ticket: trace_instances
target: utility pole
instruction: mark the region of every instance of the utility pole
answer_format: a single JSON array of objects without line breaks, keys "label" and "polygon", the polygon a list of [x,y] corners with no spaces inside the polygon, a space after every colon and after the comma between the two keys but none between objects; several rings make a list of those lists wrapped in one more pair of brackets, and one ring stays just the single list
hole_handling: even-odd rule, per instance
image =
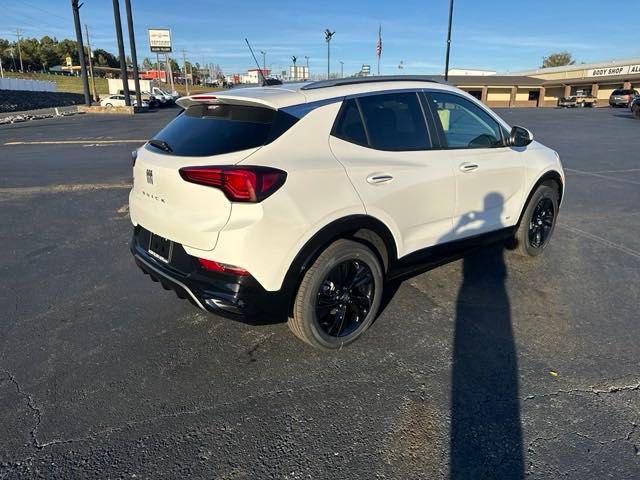
[{"label": "utility pole", "polygon": [[125,0],[125,4],[127,16],[128,31],[130,43],[130,47],[133,71],[136,100],[138,107],[142,106],[138,67],[136,46],[135,41],[135,35],[133,25],[133,18],[130,0]]},{"label": "utility pole", "polygon": [[76,33],[77,47],[81,72],[85,101],[86,106],[91,106],[91,100],[88,81],[86,65],[84,54],[84,50],[80,20],[79,11],[80,5],[78,5],[78,0],[71,0],[74,19],[74,24]]},{"label": "utility pole", "polygon": [[19,54],[20,72],[23,72],[23,63],[21,53],[21,48],[20,41],[21,33],[19,29],[16,29],[17,45]]},{"label": "utility pole", "polygon": [[126,61],[123,38],[119,5],[119,0],[113,0],[114,17],[118,47],[120,64],[122,83],[123,81],[123,88],[125,99],[125,106],[131,106],[131,102],[127,71]]},{"label": "utility pole", "polygon": [[326,29],[324,33],[325,33],[325,38],[327,45],[327,79],[330,79],[330,42],[335,32],[336,31],[332,32],[328,29]]},{"label": "utility pole", "polygon": [[344,78],[344,68],[343,70],[344,62],[342,61],[339,62],[341,66],[341,78]]},{"label": "utility pole", "polygon": [[448,30],[447,45],[446,49],[445,72],[445,81],[448,81],[449,75],[449,68],[450,52],[451,42],[452,20],[453,16],[454,0],[450,0],[449,13]]},{"label": "utility pole", "polygon": [[91,79],[92,92],[93,98],[96,102],[99,101],[98,95],[95,82],[95,78],[93,70],[92,59],[92,52],[90,42],[89,32],[87,24],[85,24],[85,30],[87,41],[87,50],[89,69],[89,75]]},{"label": "utility pole", "polygon": [[165,56],[166,67],[167,67],[169,78],[169,84],[171,88],[171,91],[173,94],[174,88],[173,76],[172,71],[171,60],[168,54],[168,52]]},{"label": "utility pole", "polygon": [[190,94],[189,91],[186,62],[186,52],[183,48],[182,50],[183,60],[183,74],[185,82],[186,95],[188,96]]}]

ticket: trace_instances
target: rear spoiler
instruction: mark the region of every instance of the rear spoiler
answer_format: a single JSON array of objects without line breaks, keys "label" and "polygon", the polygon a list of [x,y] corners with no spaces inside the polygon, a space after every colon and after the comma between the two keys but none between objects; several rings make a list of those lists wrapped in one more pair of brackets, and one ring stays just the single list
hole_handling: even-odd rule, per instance
[{"label": "rear spoiler", "polygon": [[236,96],[219,95],[211,94],[196,94],[194,95],[182,97],[176,101],[176,104],[185,109],[193,105],[204,104],[224,104],[237,105],[258,106],[275,110],[277,109],[269,104],[259,99]]}]

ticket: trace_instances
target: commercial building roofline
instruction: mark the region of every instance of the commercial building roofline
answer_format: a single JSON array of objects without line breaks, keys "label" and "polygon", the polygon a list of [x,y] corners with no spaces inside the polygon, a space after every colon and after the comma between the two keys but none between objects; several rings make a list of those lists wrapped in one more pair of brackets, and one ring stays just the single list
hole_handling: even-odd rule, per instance
[{"label": "commercial building roofline", "polygon": [[546,74],[570,71],[595,69],[600,68],[606,68],[624,65],[633,65],[640,64],[640,58],[627,58],[629,59],[607,60],[599,62],[586,63],[569,65],[558,67],[541,68],[514,72],[501,73],[498,75],[511,76],[526,76]]}]

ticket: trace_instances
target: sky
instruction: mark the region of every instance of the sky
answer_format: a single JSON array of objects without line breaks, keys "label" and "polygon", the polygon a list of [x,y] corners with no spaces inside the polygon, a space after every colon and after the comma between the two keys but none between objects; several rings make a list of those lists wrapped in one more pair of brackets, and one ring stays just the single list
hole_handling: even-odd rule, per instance
[{"label": "sky", "polygon": [[[298,57],[298,65],[304,64],[308,55],[311,73],[325,73],[327,66],[327,50],[323,32],[327,27],[336,32],[331,44],[332,72],[340,72],[340,61],[344,62],[344,75],[358,72],[363,64],[369,64],[374,74],[377,68],[375,49],[379,25],[382,27],[383,52],[381,59],[381,74],[436,74],[444,72],[444,66],[449,0],[312,0],[283,1],[233,0],[220,1],[206,0],[131,0],[136,33],[138,60],[154,56],[149,51],[147,28],[171,28],[174,52],[180,64],[183,48],[189,61],[202,64],[219,64],[225,73],[242,72],[255,66],[243,40],[248,37],[262,64],[260,50],[265,50],[267,67],[277,71],[289,69],[292,54]],[[537,68],[546,54],[563,50],[570,51],[579,63],[640,56],[640,43],[635,40],[636,25],[634,15],[620,15],[619,9],[603,8],[599,0],[539,0],[535,2],[514,0],[455,0],[452,38],[451,67],[495,70],[505,72]],[[75,38],[70,0],[0,0],[0,37],[15,39],[15,29],[19,28],[25,37]],[[117,53],[112,0],[84,0],[80,21],[89,25],[92,47]],[[589,11],[597,13],[597,21],[581,21]],[[124,0],[120,0],[122,20],[126,20]],[[129,51],[126,27],[123,23],[127,55]]]}]

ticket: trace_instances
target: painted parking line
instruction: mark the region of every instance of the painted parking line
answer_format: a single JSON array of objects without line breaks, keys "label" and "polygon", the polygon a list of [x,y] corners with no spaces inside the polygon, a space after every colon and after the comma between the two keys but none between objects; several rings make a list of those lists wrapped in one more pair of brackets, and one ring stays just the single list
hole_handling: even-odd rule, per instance
[{"label": "painted parking line", "polygon": [[569,168],[564,168],[565,172],[571,173],[579,175],[591,176],[608,180],[631,184],[636,185],[640,185],[640,182],[627,179],[618,178],[596,173],[578,170],[573,169]]},{"label": "painted parking line", "polygon": [[148,140],[132,139],[108,140],[103,140],[87,139],[85,140],[71,140],[49,141],[19,141],[5,142],[4,144],[5,146],[16,145],[54,145],[58,144],[62,145],[69,144],[111,144],[134,143],[146,143]]},{"label": "painted parking line", "polygon": [[567,230],[575,234],[589,239],[604,246],[615,249],[630,256],[640,259],[640,252],[617,243],[608,240],[600,236],[596,235],[590,233],[572,226],[559,222],[557,225],[562,228]]},{"label": "painted parking line", "polygon": [[132,188],[132,183],[124,183],[104,184],[62,184],[42,186],[24,187],[8,187],[0,188],[0,201],[4,200],[13,199],[20,197],[45,194],[70,193],[103,190],[126,189]]}]

